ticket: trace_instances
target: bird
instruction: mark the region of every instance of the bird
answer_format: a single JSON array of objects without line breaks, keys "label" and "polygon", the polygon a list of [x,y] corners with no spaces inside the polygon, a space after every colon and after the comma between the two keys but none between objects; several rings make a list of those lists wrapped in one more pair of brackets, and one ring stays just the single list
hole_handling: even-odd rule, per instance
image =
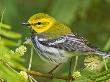
[{"label": "bird", "polygon": [[37,13],[30,17],[28,21],[21,24],[25,25],[30,28],[31,36],[31,40],[35,49],[40,57],[42,59],[47,62],[58,65],[62,63],[64,63],[68,61],[68,59],[74,56],[79,56],[84,54],[85,55],[89,55],[94,54],[106,57],[109,57],[110,55],[110,53],[105,52],[96,47],[89,42],[84,38],[73,32],[72,31],[67,25],[62,23],[58,21],[53,17],[47,14],[43,13]]}]

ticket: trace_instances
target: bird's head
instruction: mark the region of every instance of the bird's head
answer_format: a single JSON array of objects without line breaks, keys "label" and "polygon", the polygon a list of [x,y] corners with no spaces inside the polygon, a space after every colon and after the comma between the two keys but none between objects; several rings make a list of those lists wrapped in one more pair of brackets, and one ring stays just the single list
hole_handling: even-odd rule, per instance
[{"label": "bird's head", "polygon": [[37,13],[39,14],[36,14],[30,17],[27,23],[22,23],[25,25],[29,27],[33,30],[38,33],[41,33],[46,31],[54,24],[56,20],[52,17],[47,14],[41,13]]}]

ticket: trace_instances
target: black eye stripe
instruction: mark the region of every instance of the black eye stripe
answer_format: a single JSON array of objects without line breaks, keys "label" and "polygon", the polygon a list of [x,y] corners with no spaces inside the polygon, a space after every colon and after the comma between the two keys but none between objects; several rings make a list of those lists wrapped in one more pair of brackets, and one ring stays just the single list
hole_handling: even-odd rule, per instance
[{"label": "black eye stripe", "polygon": [[30,25],[42,25],[40,24],[44,25],[50,23],[48,22],[38,22]]},{"label": "black eye stripe", "polygon": [[40,22],[36,23],[39,25],[42,23]]},{"label": "black eye stripe", "polygon": [[38,22],[33,24],[31,25],[41,25],[43,23],[40,22]]}]

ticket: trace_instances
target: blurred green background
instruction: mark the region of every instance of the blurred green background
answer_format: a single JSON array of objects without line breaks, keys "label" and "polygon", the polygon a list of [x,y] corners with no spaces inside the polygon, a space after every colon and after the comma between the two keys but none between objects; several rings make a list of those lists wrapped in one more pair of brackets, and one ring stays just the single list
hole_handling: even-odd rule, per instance
[{"label": "blurred green background", "polygon": [[[21,23],[27,21],[31,15],[41,12],[46,13],[52,16],[58,20],[59,21],[67,25],[71,28],[73,32],[77,33],[81,36],[85,37],[87,39],[92,43],[98,47],[102,49],[104,49],[103,48],[107,41],[110,37],[110,0],[0,0],[0,12],[1,12],[6,8],[4,15],[3,23],[7,24],[11,26],[13,31],[21,34],[22,36],[22,37],[18,39],[21,40],[21,45],[24,42],[26,37],[30,38],[30,34],[29,29],[22,25]],[[44,72],[48,72],[53,66],[53,65],[48,64],[40,59],[38,55],[34,55],[34,57],[31,70],[36,70]],[[28,52],[23,56],[25,60],[25,63],[22,64],[26,66],[24,67],[28,67],[28,64],[30,56],[30,48],[28,45]],[[68,66],[67,64],[66,64],[63,69],[61,73],[67,72]],[[11,47],[11,49],[14,49],[16,47]],[[40,79],[41,81],[44,79]],[[58,69],[61,70],[62,68]],[[110,49],[109,50],[110,52]]]},{"label": "blurred green background", "polygon": [[101,48],[102,48],[105,43],[110,35],[110,0],[24,0],[26,1],[20,0],[0,0],[0,11],[2,11],[5,7],[6,9],[4,17],[4,22],[7,24],[11,25],[13,30],[22,34],[23,38],[27,37],[29,33],[28,30],[29,29],[24,28],[24,26],[20,23],[27,21],[29,17],[36,13],[43,12],[43,13],[47,13],[52,16],[56,18],[57,20],[70,26],[74,32],[78,32],[78,33],[86,38],[88,38],[89,41],[95,44]]}]

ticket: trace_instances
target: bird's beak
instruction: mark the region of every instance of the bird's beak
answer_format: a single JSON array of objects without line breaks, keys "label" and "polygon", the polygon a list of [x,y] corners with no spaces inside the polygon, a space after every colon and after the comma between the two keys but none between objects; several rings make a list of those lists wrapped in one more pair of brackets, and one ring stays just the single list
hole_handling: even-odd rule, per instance
[{"label": "bird's beak", "polygon": [[31,27],[31,24],[27,22],[23,22],[22,24],[26,26]]}]

